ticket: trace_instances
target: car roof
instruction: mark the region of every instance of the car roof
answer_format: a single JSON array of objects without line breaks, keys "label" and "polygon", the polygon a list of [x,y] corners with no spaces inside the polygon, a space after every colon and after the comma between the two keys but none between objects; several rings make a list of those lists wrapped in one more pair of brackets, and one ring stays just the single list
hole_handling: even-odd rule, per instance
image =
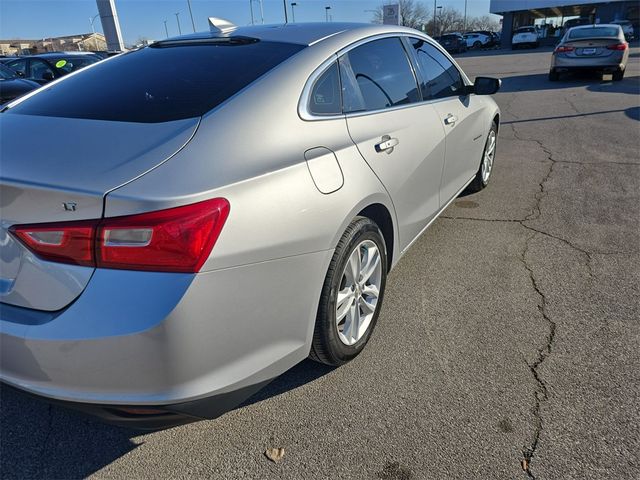
[{"label": "car roof", "polygon": [[588,25],[582,25],[574,27],[572,27],[572,30],[581,30],[593,28],[604,27],[620,27],[619,25],[615,24],[590,24]]},{"label": "car roof", "polygon": [[265,25],[238,27],[231,30],[226,33],[202,32],[170,38],[156,43],[187,41],[192,40],[204,40],[208,38],[231,37],[249,37],[267,41],[299,44],[309,46],[331,37],[347,32],[359,31],[364,35],[374,35],[380,33],[408,33],[421,34],[421,32],[405,27],[378,24],[362,23],[320,22],[316,23],[296,23]]}]

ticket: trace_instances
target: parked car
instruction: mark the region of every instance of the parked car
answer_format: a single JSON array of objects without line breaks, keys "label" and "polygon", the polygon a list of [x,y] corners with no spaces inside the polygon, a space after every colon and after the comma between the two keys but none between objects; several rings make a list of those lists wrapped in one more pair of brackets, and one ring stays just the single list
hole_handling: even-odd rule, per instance
[{"label": "parked car", "polygon": [[455,53],[461,53],[467,51],[467,46],[464,37],[460,34],[446,34],[439,37],[438,41],[448,52]]},{"label": "parked car", "polygon": [[12,100],[41,86],[35,82],[20,78],[13,70],[0,63],[0,104],[3,104]]},{"label": "parked car", "polygon": [[70,75],[27,98],[10,103],[0,116],[1,198],[0,380],[17,388],[117,422],[152,429],[221,414],[306,357],[338,366],[354,358],[366,346],[379,316],[388,272],[419,236],[462,191],[478,191],[489,183],[495,156],[500,112],[490,95],[499,89],[500,80],[479,76],[473,83],[440,45],[417,30],[397,26],[330,23],[214,28],[209,32],[159,41]]},{"label": "parked car", "polygon": [[569,29],[577,26],[590,25],[596,23],[589,17],[581,17],[577,18],[574,18],[566,20],[563,25],[563,30],[562,35],[566,34]]},{"label": "parked car", "polygon": [[530,47],[535,48],[539,47],[539,40],[538,36],[537,31],[534,26],[524,26],[516,29],[513,34],[512,41],[512,49],[523,47]]},{"label": "parked car", "polygon": [[500,37],[496,32],[488,31],[472,31],[474,32],[469,32],[467,33],[474,34],[481,34],[486,36],[489,37],[489,41],[485,47],[489,48],[501,45],[500,44]]},{"label": "parked car", "polygon": [[492,37],[488,35],[477,33],[467,33],[463,36],[466,42],[467,48],[479,49],[480,48],[487,48],[491,45]]},{"label": "parked car", "polygon": [[564,36],[553,52],[548,80],[554,81],[558,80],[561,73],[585,70],[612,73],[614,81],[619,81],[623,79],[629,54],[629,49],[621,25],[607,24],[599,24],[571,28]]},{"label": "parked car", "polygon": [[632,23],[628,20],[615,20],[617,21],[612,21],[611,24],[621,25],[624,34],[627,41],[631,41],[635,39],[635,34],[634,29]]},{"label": "parked car", "polygon": [[53,52],[15,58],[5,63],[5,64],[17,72],[22,77],[36,82],[42,85],[69,73],[75,71],[102,60],[99,56],[91,53],[71,52]]}]

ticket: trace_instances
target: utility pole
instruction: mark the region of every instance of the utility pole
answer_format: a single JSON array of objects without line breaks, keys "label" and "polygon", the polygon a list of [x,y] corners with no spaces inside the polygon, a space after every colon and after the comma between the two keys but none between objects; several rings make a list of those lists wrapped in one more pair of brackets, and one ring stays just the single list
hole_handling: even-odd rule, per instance
[{"label": "utility pole", "polygon": [[292,20],[293,23],[295,23],[295,12],[294,7],[297,6],[297,2],[291,2]]},{"label": "utility pole", "polygon": [[467,0],[465,0],[464,13],[463,28],[463,32],[461,33],[465,33],[466,32],[467,18]]},{"label": "utility pole", "polygon": [[287,9],[286,0],[283,0],[284,16],[285,20],[285,24],[289,23],[288,22],[288,14]]},{"label": "utility pole", "polygon": [[434,7],[433,20],[432,37],[434,37],[435,39],[436,33],[436,20],[437,4],[437,0],[434,0]]},{"label": "utility pole", "polygon": [[251,19],[251,25],[254,25],[255,23],[254,19],[253,6],[253,0],[249,0],[250,11]]},{"label": "utility pole", "polygon": [[99,13],[89,19],[91,26],[92,30],[92,34],[93,32],[95,35],[95,30],[94,23],[95,19],[100,15]]},{"label": "utility pole", "polygon": [[167,25],[167,20],[165,20],[163,21],[166,35],[167,39],[169,37]]},{"label": "utility pole", "polygon": [[195,23],[194,21],[191,4],[191,0],[187,0],[187,1],[189,12],[191,19],[193,30],[194,34],[196,31]]},{"label": "utility pole", "polygon": [[179,34],[180,36],[181,34],[181,28],[179,18],[179,12],[178,12],[174,14],[176,17],[177,23]]},{"label": "utility pole", "polygon": [[326,6],[325,8],[325,12],[326,22],[329,22],[329,10],[331,10],[331,6]]},{"label": "utility pole", "polygon": [[263,0],[258,0],[260,5],[261,19],[261,23],[264,24],[264,17],[263,4]]}]

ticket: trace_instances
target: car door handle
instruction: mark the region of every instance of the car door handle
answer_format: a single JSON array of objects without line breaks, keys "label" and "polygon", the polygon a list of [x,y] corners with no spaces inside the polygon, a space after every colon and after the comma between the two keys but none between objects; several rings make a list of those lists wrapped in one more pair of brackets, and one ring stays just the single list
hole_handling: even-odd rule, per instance
[{"label": "car door handle", "polygon": [[450,114],[449,113],[445,119],[444,118],[444,123],[447,125],[454,125],[457,121],[458,120],[457,116]]},{"label": "car door handle", "polygon": [[384,135],[381,142],[375,145],[376,152],[380,153],[384,151],[389,154],[393,151],[394,147],[399,144],[399,140],[396,138],[392,138],[388,135]]}]

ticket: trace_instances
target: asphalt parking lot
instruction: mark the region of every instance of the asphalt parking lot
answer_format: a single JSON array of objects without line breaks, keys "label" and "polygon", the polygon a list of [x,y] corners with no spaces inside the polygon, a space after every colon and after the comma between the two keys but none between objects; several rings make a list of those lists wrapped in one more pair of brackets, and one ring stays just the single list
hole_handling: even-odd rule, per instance
[{"label": "asphalt parking lot", "polygon": [[[468,53],[457,58],[469,76],[491,75],[503,78],[503,89],[495,96],[503,112],[492,184],[481,193],[459,198],[410,250],[390,276],[381,317],[370,344],[354,362],[334,370],[306,361],[282,376],[242,407],[216,419],[145,435],[100,423],[3,389],[0,395],[0,477],[5,478],[241,478],[420,479],[521,478],[554,479],[638,478],[640,443],[640,82],[640,48],[635,45],[622,83],[589,75],[548,83],[549,49]],[[275,465],[262,455],[267,447],[284,447],[284,459]]]}]

